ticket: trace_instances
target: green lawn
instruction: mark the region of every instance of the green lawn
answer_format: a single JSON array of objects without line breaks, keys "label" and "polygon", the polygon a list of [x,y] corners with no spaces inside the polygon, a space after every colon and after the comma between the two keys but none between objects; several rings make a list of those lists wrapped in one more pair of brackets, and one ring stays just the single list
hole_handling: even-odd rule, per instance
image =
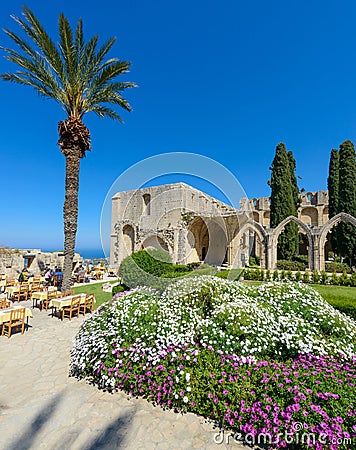
[{"label": "green lawn", "polygon": [[311,285],[321,294],[323,298],[329,302],[336,302],[341,301],[344,303],[349,303],[356,306],[356,288],[352,287],[338,286],[316,285]]},{"label": "green lawn", "polygon": [[[111,293],[103,292],[102,289],[102,285],[105,283],[92,283],[94,284],[89,284],[81,286],[75,287],[72,289],[74,290],[76,294],[83,293],[87,294],[92,293],[95,295],[96,302],[94,306],[96,310],[96,308],[97,308],[103,303],[110,300],[112,297]],[[115,283],[119,280],[113,280],[115,281],[110,281],[111,284]]]}]

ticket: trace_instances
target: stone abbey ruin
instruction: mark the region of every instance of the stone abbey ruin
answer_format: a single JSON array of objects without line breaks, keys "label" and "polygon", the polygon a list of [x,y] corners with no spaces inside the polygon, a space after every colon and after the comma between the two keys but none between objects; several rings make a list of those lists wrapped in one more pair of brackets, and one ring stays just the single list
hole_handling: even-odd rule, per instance
[{"label": "stone abbey ruin", "polygon": [[259,257],[261,267],[272,270],[276,269],[278,239],[286,224],[293,221],[297,224],[301,238],[300,254],[308,255],[309,270],[324,270],[326,257],[330,249],[329,234],[333,227],[341,222],[348,222],[356,226],[356,218],[346,213],[341,213],[329,219],[328,214],[328,191],[307,192],[302,194],[298,217],[290,216],[284,220],[274,229],[270,228],[270,202],[269,197],[240,200],[240,208],[236,209],[184,183],[176,183],[130,191],[120,192],[112,196],[112,222],[110,256],[110,264],[116,268],[126,256],[136,251],[150,247],[163,249],[171,255],[172,261],[185,264],[198,261],[217,266],[226,266],[232,268],[243,267],[248,264],[250,254]]}]

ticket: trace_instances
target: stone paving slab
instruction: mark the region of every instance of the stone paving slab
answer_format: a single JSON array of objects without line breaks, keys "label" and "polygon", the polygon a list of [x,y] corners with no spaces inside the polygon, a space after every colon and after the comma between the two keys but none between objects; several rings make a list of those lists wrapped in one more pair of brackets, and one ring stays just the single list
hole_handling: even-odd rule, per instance
[{"label": "stone paving slab", "polygon": [[[210,423],[193,414],[180,414],[154,406],[145,400],[132,398],[121,392],[113,394],[101,391],[84,380],[80,381],[68,376],[70,353],[74,337],[84,317],[62,320],[50,316],[50,312],[35,310],[33,312],[33,319],[29,319],[30,329],[23,335],[16,333],[10,339],[0,336],[0,449],[15,450],[30,449],[39,450],[60,450],[133,449],[137,450],[226,449],[247,449],[233,441],[219,445],[214,442],[214,436],[217,432]],[[28,307],[31,302],[21,302]]]}]

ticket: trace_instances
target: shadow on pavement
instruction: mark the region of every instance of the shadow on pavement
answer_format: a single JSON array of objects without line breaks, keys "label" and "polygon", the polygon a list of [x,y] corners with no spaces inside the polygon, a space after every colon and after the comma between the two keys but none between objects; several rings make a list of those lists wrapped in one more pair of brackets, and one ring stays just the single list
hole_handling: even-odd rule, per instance
[{"label": "shadow on pavement", "polygon": [[131,422],[133,414],[125,414],[120,416],[119,416],[110,423],[100,434],[96,439],[84,447],[85,450],[90,450],[105,449],[110,450],[115,449],[124,448],[123,443]]},{"label": "shadow on pavement", "polygon": [[61,399],[62,394],[57,394],[54,398],[50,400],[46,406],[36,415],[30,424],[25,431],[9,445],[8,450],[27,450],[31,448],[33,443],[36,438],[38,434],[47,422],[51,421],[51,418],[55,411]]}]

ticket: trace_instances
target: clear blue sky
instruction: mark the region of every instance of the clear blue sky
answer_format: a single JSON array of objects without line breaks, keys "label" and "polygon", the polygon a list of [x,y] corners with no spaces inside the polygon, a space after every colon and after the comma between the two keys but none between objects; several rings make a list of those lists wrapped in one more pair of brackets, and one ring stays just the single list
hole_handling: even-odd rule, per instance
[{"label": "clear blue sky", "polygon": [[[140,87],[125,94],[135,110],[131,113],[123,112],[124,125],[87,115],[84,119],[92,134],[92,150],[82,162],[80,180],[78,249],[100,247],[99,226],[101,209],[107,193],[117,177],[132,165],[147,157],[168,152],[193,152],[213,158],[228,168],[237,178],[249,197],[269,196],[267,181],[276,145],[282,140],[294,152],[301,186],[308,190],[325,189],[330,149],[347,139],[355,141],[356,121],[356,2],[352,0],[269,1],[210,0],[134,0],[127,2],[112,0],[101,2],[86,0],[51,2],[28,0],[27,4],[55,39],[58,14],[63,11],[74,25],[79,17],[83,18],[86,37],[98,33],[102,41],[116,35],[117,41],[111,55],[132,61],[132,72],[125,78],[137,82]],[[31,89],[0,81],[1,108],[1,198],[0,245],[19,247],[63,248],[62,209],[64,194],[64,159],[57,145],[57,122],[65,118],[57,104],[39,97]],[[11,14],[21,15],[22,0],[2,0],[0,7],[1,27],[18,31],[16,24],[9,18]],[[16,66],[7,62],[1,54],[0,71],[15,70]],[[2,33],[0,45],[9,46],[8,38]]]}]

